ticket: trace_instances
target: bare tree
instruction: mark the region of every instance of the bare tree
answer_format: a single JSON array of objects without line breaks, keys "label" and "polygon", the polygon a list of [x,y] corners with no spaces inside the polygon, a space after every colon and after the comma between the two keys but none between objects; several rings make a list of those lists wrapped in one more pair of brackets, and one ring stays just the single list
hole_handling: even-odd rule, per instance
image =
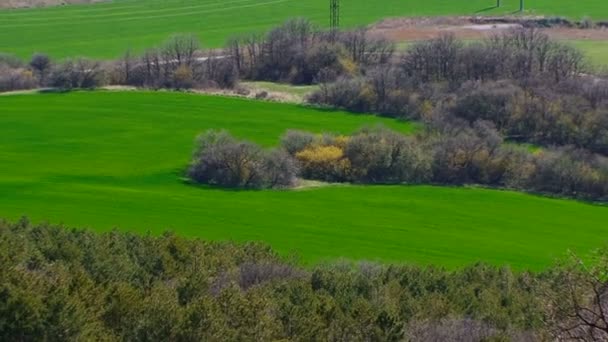
[{"label": "bare tree", "polygon": [[165,42],[162,49],[162,53],[165,58],[165,63],[171,65],[176,65],[178,66],[184,64],[189,66],[194,62],[195,53],[200,47],[198,39],[193,35],[175,35]]},{"label": "bare tree", "polygon": [[130,48],[128,49],[120,61],[121,80],[124,84],[128,84],[132,83],[130,82],[132,77],[132,71],[134,67],[133,59]]},{"label": "bare tree", "polygon": [[552,286],[544,291],[545,303],[548,313],[547,322],[554,336],[559,340],[598,341],[608,341],[608,280],[606,272],[608,268],[608,255],[605,250],[597,253],[588,264],[573,255],[552,277],[553,281]]},{"label": "bare tree", "polygon": [[35,71],[38,76],[39,81],[40,85],[44,85],[46,76],[49,71],[51,64],[50,58],[46,55],[42,54],[35,54],[32,58],[29,64],[34,71]]},{"label": "bare tree", "polygon": [[76,88],[93,88],[99,86],[103,81],[103,71],[99,62],[81,58],[74,60],[68,60],[55,68],[51,74],[50,79],[50,84],[55,87],[67,89]]}]

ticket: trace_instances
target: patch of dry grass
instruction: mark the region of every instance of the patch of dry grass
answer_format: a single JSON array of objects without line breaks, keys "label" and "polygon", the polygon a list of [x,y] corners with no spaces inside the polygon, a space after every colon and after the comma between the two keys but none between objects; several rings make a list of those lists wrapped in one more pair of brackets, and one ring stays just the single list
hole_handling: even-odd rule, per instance
[{"label": "patch of dry grass", "polygon": [[105,1],[109,0],[2,0],[0,3],[0,8],[24,8],[39,7],[56,6],[74,4],[87,4]]}]

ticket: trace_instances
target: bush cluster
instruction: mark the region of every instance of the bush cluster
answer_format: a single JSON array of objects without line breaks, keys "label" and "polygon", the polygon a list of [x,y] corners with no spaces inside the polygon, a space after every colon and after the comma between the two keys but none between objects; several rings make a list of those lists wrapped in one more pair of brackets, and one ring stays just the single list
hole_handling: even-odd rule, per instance
[{"label": "bush cluster", "polygon": [[188,172],[191,179],[196,182],[227,187],[250,188],[273,188],[288,187],[295,184],[297,168],[292,158],[284,151],[280,149],[265,151],[257,145],[246,141],[238,141],[225,131],[208,131],[197,137],[197,148],[194,154],[193,160]]},{"label": "bush cluster", "polygon": [[34,75],[34,70],[15,57],[8,55],[0,54],[0,92],[19,90],[31,89],[38,86],[38,81]]},{"label": "bush cluster", "polygon": [[112,61],[100,62],[83,58],[71,59],[59,62],[53,61],[47,56],[42,54],[35,54],[27,65],[16,57],[0,54],[0,91],[6,91],[44,87],[51,87],[61,89],[91,89],[106,85],[125,85],[152,88],[188,89],[193,88],[232,88],[238,80],[238,73],[232,57],[212,50],[202,50],[196,37],[189,35],[175,35],[158,47],[146,50],[141,56],[134,56],[128,51],[122,58]]},{"label": "bush cluster", "polygon": [[334,182],[385,183],[420,183],[429,179],[431,163],[414,139],[383,128],[364,129],[351,136],[335,136],[330,134],[316,135],[299,131],[288,131],[281,139],[282,146],[294,156],[300,167],[302,177]]},{"label": "bush cluster", "polygon": [[316,136],[309,133],[293,131],[286,133],[282,139],[283,147],[293,155],[299,164],[302,177],[306,178],[338,182],[346,181],[370,184],[376,183],[439,184],[476,184],[604,201],[608,198],[608,158],[572,147],[548,148],[533,153],[524,147],[505,143],[490,121],[478,121],[471,127],[462,127],[441,132],[428,131],[417,136],[407,137],[383,128],[364,129],[349,137],[328,135]]},{"label": "bush cluster", "polygon": [[190,178],[196,182],[230,187],[257,188],[289,187],[294,185],[297,177],[328,182],[350,182],[366,184],[432,184],[455,185],[474,184],[601,201],[608,200],[608,158],[572,147],[547,148],[532,152],[525,146],[506,144],[490,121],[476,121],[471,127],[465,126],[456,129],[451,126],[442,131],[428,130],[415,136],[406,136],[382,127],[363,129],[350,136],[311,133],[294,130],[287,131],[281,138],[280,149],[265,151],[253,143],[238,141],[225,132],[208,131],[200,136],[189,173]]},{"label": "bush cluster", "polygon": [[450,125],[462,120],[471,124],[479,120],[491,121],[506,139],[545,145],[571,145],[598,153],[608,154],[608,81],[583,73],[584,67],[583,59],[578,51],[551,41],[547,36],[533,29],[517,30],[487,39],[481,43],[465,44],[448,35],[432,40],[415,44],[400,60],[380,65],[359,76],[339,79],[335,82],[322,83],[320,89],[309,98],[311,102],[361,112],[374,112],[395,117],[421,120],[434,127]]},{"label": "bush cluster", "polygon": [[21,90],[45,87],[51,87],[63,89],[82,88],[95,88],[107,84],[108,66],[102,63],[82,58],[73,60],[69,59],[55,64],[48,56],[41,54],[35,54],[27,64],[15,57],[4,55],[0,56],[0,92],[7,91]]}]

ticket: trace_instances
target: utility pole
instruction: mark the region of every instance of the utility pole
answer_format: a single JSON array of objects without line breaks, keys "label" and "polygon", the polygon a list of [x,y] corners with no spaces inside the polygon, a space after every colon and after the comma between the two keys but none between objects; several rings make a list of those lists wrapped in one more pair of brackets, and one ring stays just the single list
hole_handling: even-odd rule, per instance
[{"label": "utility pole", "polygon": [[524,11],[524,0],[520,0],[520,7],[519,11],[522,12]]},{"label": "utility pole", "polygon": [[496,7],[499,8],[501,7],[501,0],[497,0],[496,3]]},{"label": "utility pole", "polygon": [[330,0],[330,28],[332,32],[332,33],[338,30],[339,29],[340,21],[340,0]]}]

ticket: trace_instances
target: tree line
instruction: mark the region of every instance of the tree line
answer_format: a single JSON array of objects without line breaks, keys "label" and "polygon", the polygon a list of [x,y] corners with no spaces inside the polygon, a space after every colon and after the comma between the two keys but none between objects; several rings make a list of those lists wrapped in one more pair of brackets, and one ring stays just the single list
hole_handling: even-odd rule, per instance
[{"label": "tree line", "polygon": [[155,88],[233,88],[242,79],[320,85],[320,89],[309,98],[311,104],[343,108],[357,112],[372,112],[388,116],[419,120],[433,126],[462,122],[472,124],[478,120],[492,121],[502,135],[509,140],[544,145],[570,145],[597,153],[608,154],[608,80],[593,74],[586,65],[582,53],[569,45],[553,41],[545,34],[534,28],[517,29],[492,36],[477,43],[465,43],[448,34],[435,39],[416,43],[402,53],[397,53],[393,43],[372,36],[364,29],[341,32],[326,32],[304,19],[292,19],[264,34],[252,34],[231,39],[223,50],[202,49],[198,39],[191,35],[176,35],[159,46],[137,54],[127,52],[120,60],[101,62],[79,58],[55,63],[45,55],[37,54],[27,63],[6,55],[0,56],[0,91],[38,87],[89,88],[110,84]]},{"label": "tree line", "polygon": [[168,232],[160,236],[138,235],[116,231],[101,234],[85,230],[46,225],[34,225],[23,219],[16,222],[0,221],[0,339],[7,341],[60,340],[135,341],[217,341],[234,340],[247,341],[274,340],[297,341],[417,341],[426,340],[459,341],[516,341],[567,340],[603,341],[608,337],[607,322],[604,315],[608,302],[605,272],[608,263],[607,252],[598,252],[591,267],[572,257],[540,273],[515,272],[509,268],[478,264],[451,270],[430,266],[340,262],[304,268],[278,255],[266,246],[252,243],[209,242],[185,239]]},{"label": "tree line", "polygon": [[155,89],[166,88],[174,89],[209,88],[232,88],[238,80],[238,74],[234,64],[229,56],[225,56],[219,51],[201,49],[199,41],[194,35],[174,35],[159,46],[148,49],[139,55],[127,51],[120,59],[108,61],[97,61],[85,58],[68,59],[63,61],[53,61],[45,54],[35,54],[28,63],[8,55],[0,55],[0,91],[6,91],[47,87],[62,89],[91,89],[109,85],[125,85]]},{"label": "tree line", "polygon": [[197,145],[188,173],[193,182],[227,187],[248,188],[287,188],[297,185],[298,178],[335,182],[350,182],[364,184],[430,184],[453,185],[473,184],[600,201],[608,200],[608,158],[572,147],[549,148],[535,151],[513,144],[506,144],[491,121],[476,121],[472,127],[451,128],[442,131],[428,130],[412,136],[406,136],[382,127],[363,129],[349,136],[326,133],[316,134],[301,131],[289,130],[282,136],[279,148],[266,151],[254,143],[237,140],[225,131],[208,131],[198,136]]},{"label": "tree line", "polygon": [[35,54],[28,63],[9,55],[0,55],[0,91],[50,87],[66,89],[79,88],[93,88],[105,85],[128,85],[141,87],[185,89],[194,88],[233,88],[239,79],[260,80],[298,84],[309,84],[332,80],[340,76],[359,74],[359,69],[387,63],[394,51],[394,45],[383,39],[371,39],[365,29],[335,33],[324,31],[305,19],[292,19],[263,35],[255,34],[230,39],[223,49],[203,49],[197,36],[186,34],[174,35],[159,46],[148,49],[141,53],[126,52],[121,58],[110,61],[96,61],[84,58],[69,59],[62,62],[54,62],[45,54]]},{"label": "tree line", "polygon": [[309,98],[310,102],[360,112],[373,112],[392,117],[420,120],[438,129],[448,125],[474,124],[477,120],[491,121],[502,135],[511,141],[526,142],[547,146],[558,145],[563,146],[570,145],[597,153],[608,154],[608,80],[587,73],[581,53],[569,46],[553,42],[544,34],[534,29],[521,29],[495,36],[478,43],[465,44],[450,35],[414,44],[403,56],[352,77],[341,77],[337,81],[321,83],[321,88]]}]

